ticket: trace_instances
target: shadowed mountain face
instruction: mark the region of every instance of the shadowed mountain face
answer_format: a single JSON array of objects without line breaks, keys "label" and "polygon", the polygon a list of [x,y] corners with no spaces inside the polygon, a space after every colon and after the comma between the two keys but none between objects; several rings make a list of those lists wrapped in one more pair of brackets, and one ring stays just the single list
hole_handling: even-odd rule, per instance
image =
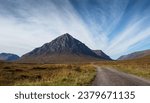
[{"label": "shadowed mountain face", "polygon": [[145,51],[140,51],[136,52],[126,55],[124,55],[118,58],[118,60],[126,60],[133,59],[142,58],[146,58],[146,56],[150,56],[150,50],[143,50]]},{"label": "shadowed mountain face", "polygon": [[19,59],[20,57],[18,55],[7,53],[1,53],[0,56],[0,60],[5,61],[14,61]]},{"label": "shadowed mountain face", "polygon": [[93,50],[93,52],[97,54],[97,55],[109,60],[113,60],[101,50]]},{"label": "shadowed mountain face", "polygon": [[104,56],[100,56],[96,54],[89,48],[84,44],[67,33],[55,39],[49,43],[44,44],[42,47],[37,48],[30,52],[26,54],[21,57],[20,61],[25,62],[39,62],[50,63],[63,62],[80,61],[97,60],[104,59],[106,59],[102,57]]}]

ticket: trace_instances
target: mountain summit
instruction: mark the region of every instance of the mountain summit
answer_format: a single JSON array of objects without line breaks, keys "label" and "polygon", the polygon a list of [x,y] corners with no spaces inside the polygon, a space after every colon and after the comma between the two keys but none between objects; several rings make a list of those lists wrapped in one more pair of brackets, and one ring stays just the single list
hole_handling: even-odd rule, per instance
[{"label": "mountain summit", "polygon": [[70,34],[66,33],[53,40],[49,43],[44,44],[42,47],[37,48],[30,52],[26,54],[21,57],[21,61],[28,62],[42,62],[47,63],[64,62],[81,61],[93,60],[106,59],[101,56],[100,56],[95,53],[89,48],[84,44],[78,40],[72,37]]}]

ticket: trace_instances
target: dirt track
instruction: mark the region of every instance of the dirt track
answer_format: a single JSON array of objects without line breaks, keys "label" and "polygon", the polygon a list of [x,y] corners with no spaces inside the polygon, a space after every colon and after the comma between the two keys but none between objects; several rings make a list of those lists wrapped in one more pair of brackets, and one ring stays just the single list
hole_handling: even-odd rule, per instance
[{"label": "dirt track", "polygon": [[117,70],[110,68],[107,67],[103,68],[102,68],[98,66],[96,66],[97,70],[97,74],[95,79],[92,84],[94,86],[150,86],[150,81],[144,79],[136,76],[132,75],[117,71]]}]

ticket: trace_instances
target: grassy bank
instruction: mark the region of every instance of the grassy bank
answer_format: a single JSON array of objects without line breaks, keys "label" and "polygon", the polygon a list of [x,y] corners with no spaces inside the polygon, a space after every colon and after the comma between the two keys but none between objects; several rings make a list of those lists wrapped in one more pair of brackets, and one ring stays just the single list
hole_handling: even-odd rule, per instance
[{"label": "grassy bank", "polygon": [[123,72],[135,75],[143,78],[148,79],[150,80],[150,64],[149,59],[136,59],[138,60],[133,60],[119,61],[104,62],[100,62],[96,63],[97,65],[104,66],[108,66]]},{"label": "grassy bank", "polygon": [[75,86],[90,85],[95,76],[96,72],[95,68],[89,64],[25,64],[7,63],[0,63],[0,85],[12,85],[31,86]]}]

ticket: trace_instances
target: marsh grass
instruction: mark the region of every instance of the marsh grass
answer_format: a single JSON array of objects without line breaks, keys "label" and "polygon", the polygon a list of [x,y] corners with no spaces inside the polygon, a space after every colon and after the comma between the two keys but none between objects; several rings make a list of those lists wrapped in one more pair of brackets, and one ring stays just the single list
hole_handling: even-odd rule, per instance
[{"label": "marsh grass", "polygon": [[96,72],[95,68],[92,65],[88,64],[26,64],[8,63],[0,63],[0,85],[8,85],[27,86],[75,86],[90,85],[95,76]]}]

